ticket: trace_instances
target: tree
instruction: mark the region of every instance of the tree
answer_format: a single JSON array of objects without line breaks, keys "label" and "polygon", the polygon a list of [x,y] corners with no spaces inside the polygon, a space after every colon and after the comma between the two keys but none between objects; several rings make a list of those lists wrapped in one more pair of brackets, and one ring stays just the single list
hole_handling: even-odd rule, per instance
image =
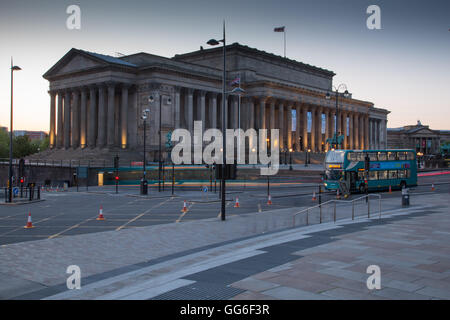
[{"label": "tree", "polygon": [[2,130],[0,130],[0,158],[8,158],[9,156],[9,136],[7,132]]}]

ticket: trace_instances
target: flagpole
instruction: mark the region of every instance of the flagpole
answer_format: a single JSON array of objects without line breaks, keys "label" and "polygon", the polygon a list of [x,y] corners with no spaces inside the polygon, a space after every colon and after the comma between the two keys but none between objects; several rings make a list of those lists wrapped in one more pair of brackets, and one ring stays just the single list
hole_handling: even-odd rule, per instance
[{"label": "flagpole", "polygon": [[286,28],[284,28],[284,56],[286,59]]},{"label": "flagpole", "polygon": [[[238,98],[238,128],[239,130],[241,129],[240,114],[241,96],[239,93]],[[240,149],[241,131],[239,131],[239,135],[238,144],[238,162],[239,164],[241,154],[240,153]],[[239,90],[241,87],[241,75],[239,72]]]}]

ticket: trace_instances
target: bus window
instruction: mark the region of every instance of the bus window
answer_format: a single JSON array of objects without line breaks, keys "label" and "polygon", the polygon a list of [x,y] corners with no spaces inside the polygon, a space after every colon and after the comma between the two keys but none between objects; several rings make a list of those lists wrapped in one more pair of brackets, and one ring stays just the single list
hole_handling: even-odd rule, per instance
[{"label": "bus window", "polygon": [[383,171],[378,171],[378,179],[380,180],[384,180],[388,178],[387,170],[381,170]]},{"label": "bus window", "polygon": [[398,160],[406,160],[406,153],[404,152],[398,152],[397,154]]},{"label": "bus window", "polygon": [[410,178],[410,173],[411,175],[410,170],[405,170],[405,172],[406,178]]},{"label": "bus window", "polygon": [[387,159],[390,161],[395,161],[396,159],[396,152],[388,152],[387,155]]},{"label": "bus window", "polygon": [[397,171],[395,170],[389,170],[389,179],[397,179]]},{"label": "bus window", "polygon": [[358,161],[358,154],[354,152],[349,152],[347,155],[348,162],[349,161]]},{"label": "bus window", "polygon": [[406,178],[405,170],[398,170],[398,177],[399,179]]},{"label": "bus window", "polygon": [[378,155],[378,160],[381,161],[386,161],[387,159],[387,154],[384,152],[379,152]]},{"label": "bus window", "polygon": [[369,171],[369,180],[377,180],[377,171]]},{"label": "bus window", "polygon": [[357,157],[358,161],[364,161],[365,159],[365,154],[362,152],[357,152],[356,155],[357,153]]},{"label": "bus window", "polygon": [[414,154],[413,152],[407,152],[407,160],[414,160],[415,159]]},{"label": "bus window", "polygon": [[375,153],[368,153],[370,161],[377,161],[378,159],[377,154]]}]

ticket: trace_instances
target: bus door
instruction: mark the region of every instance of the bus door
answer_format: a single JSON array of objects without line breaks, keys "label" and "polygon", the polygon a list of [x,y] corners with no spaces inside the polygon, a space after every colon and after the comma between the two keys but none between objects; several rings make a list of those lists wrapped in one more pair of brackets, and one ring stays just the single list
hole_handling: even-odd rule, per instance
[{"label": "bus door", "polygon": [[353,171],[347,171],[346,173],[346,177],[345,177],[348,184],[350,188],[350,191],[352,191],[356,190],[356,184],[357,176],[357,172]]}]

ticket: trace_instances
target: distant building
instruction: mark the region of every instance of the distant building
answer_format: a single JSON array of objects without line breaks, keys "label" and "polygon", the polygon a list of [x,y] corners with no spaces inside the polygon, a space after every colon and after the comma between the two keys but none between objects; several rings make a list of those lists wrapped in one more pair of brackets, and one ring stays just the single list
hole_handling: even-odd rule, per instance
[{"label": "distant building", "polygon": [[8,132],[8,127],[6,127],[0,126],[0,131]]},{"label": "distant building", "polygon": [[43,131],[36,131],[18,130],[14,130],[14,135],[15,137],[22,136],[28,136],[31,141],[36,141],[45,139],[45,138],[47,135],[47,133]]},{"label": "distant building", "polygon": [[435,154],[439,153],[441,142],[450,141],[450,130],[431,130],[428,125],[422,125],[419,120],[416,125],[409,125],[398,128],[387,128],[387,140],[388,148],[393,149],[397,149],[410,148],[422,153],[425,155],[430,154]]}]

